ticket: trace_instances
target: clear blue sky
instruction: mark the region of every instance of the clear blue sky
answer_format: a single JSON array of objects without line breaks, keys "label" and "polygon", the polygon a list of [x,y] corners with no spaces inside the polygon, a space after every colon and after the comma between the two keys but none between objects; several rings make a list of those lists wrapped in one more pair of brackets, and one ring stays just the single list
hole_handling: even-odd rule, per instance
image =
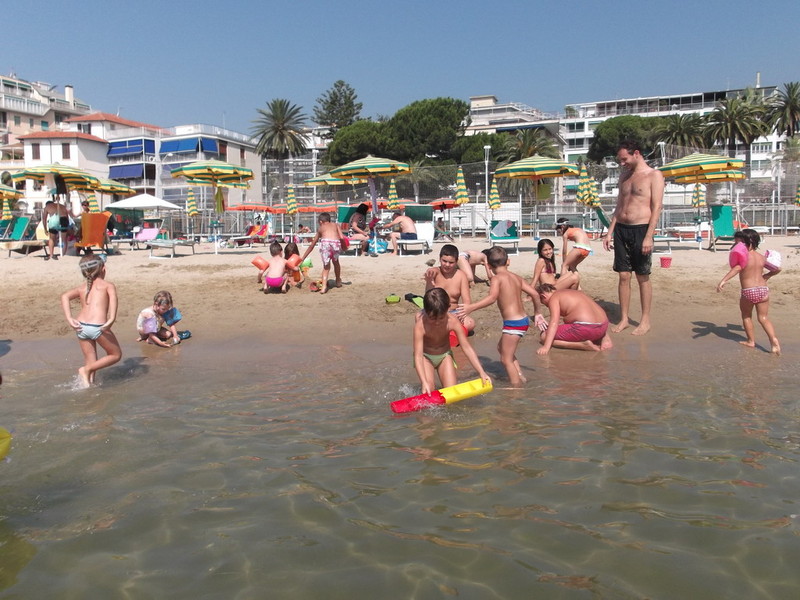
[{"label": "clear blue sky", "polygon": [[75,95],[99,110],[162,126],[192,123],[217,124],[248,134],[257,109],[273,98],[285,98],[303,107],[310,117],[317,98],[341,78],[353,87],[363,105],[362,116],[390,115],[415,100],[445,96],[467,100],[472,95],[493,94],[502,102],[520,102],[547,111],[562,111],[566,103],[739,88],[753,85],[758,71],[764,86],[800,80],[800,2],[796,0],[762,0],[627,2],[508,0],[504,2],[465,0],[405,0],[401,2],[342,0],[214,0],[140,0],[125,2],[117,0],[27,0],[6,6],[0,54],[0,74],[16,73],[21,78],[75,86]]}]

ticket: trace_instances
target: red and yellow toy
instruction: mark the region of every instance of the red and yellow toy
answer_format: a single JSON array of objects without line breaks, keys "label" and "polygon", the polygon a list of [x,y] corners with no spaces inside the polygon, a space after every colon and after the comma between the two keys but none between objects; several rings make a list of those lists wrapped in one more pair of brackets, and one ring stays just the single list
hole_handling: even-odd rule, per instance
[{"label": "red and yellow toy", "polygon": [[429,394],[424,394],[403,399],[391,403],[391,410],[396,413],[404,413],[416,411],[436,405],[448,404],[493,391],[492,383],[486,384],[479,378],[451,386],[439,389]]}]

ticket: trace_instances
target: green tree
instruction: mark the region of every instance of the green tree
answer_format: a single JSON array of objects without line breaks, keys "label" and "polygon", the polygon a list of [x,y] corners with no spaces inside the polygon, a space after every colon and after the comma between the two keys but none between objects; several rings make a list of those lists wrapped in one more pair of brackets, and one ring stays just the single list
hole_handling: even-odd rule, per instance
[{"label": "green tree", "polygon": [[280,200],[284,199],[284,190],[285,160],[294,155],[303,154],[306,150],[305,138],[303,133],[305,117],[301,107],[291,104],[287,99],[274,99],[267,103],[266,109],[256,109],[259,115],[250,131],[257,140],[256,153],[261,156],[279,160]]},{"label": "green tree", "polygon": [[654,146],[654,130],[659,124],[662,118],[654,117],[645,117],[630,115],[626,115],[611,118],[601,123],[595,128],[593,138],[587,156],[590,161],[601,162],[607,157],[612,157],[616,155],[620,143],[628,138],[636,141],[642,146],[642,153],[646,156],[652,153]]},{"label": "green tree", "polygon": [[701,115],[694,113],[690,114],[674,114],[663,117],[653,130],[656,142],[663,142],[667,144],[686,148],[691,152],[698,152],[706,147],[705,130],[705,121]]},{"label": "green tree", "polygon": [[715,109],[707,117],[707,135],[710,140],[723,144],[729,156],[736,157],[736,142],[741,141],[745,147],[745,168],[747,177],[750,177],[751,144],[759,137],[768,133],[770,129],[765,118],[765,105],[749,96],[728,98],[720,101]]},{"label": "green tree", "polygon": [[438,189],[440,193],[436,195],[444,195],[443,190],[456,179],[456,167],[454,164],[450,165],[444,165],[433,167],[429,165],[427,160],[422,160],[413,160],[408,163],[411,169],[410,173],[400,175],[396,178],[399,194],[404,195],[401,190],[405,186],[409,186],[413,193],[415,200],[419,202],[420,192],[420,188],[424,185],[426,190]]},{"label": "green tree", "polygon": [[484,162],[485,158],[485,153],[484,146],[490,146],[490,160],[499,160],[505,147],[506,140],[509,136],[505,133],[495,134],[480,133],[470,136],[462,136],[457,139],[450,150],[451,157],[456,164],[462,164],[478,162]]},{"label": "green tree", "polygon": [[387,123],[387,157],[405,161],[426,159],[443,160],[452,159],[451,153],[454,143],[461,137],[468,122],[469,106],[465,101],[449,98],[436,98],[417,101],[399,110]]},{"label": "green tree", "polygon": [[798,127],[800,124],[800,82],[784,83],[784,89],[779,91],[770,101],[768,109],[768,119],[778,134],[784,134],[788,137],[793,137],[798,131]]},{"label": "green tree", "polygon": [[339,129],[349,126],[359,119],[363,104],[357,101],[357,95],[354,89],[343,80],[337,80],[333,86],[317,99],[313,112],[314,120],[318,125],[329,128],[328,138],[332,138]]},{"label": "green tree", "polygon": [[554,140],[545,129],[539,128],[533,129],[523,129],[518,131],[512,135],[507,135],[504,141],[504,145],[501,151],[503,159],[509,162],[526,158],[537,155],[553,158],[559,158],[559,153]]},{"label": "green tree", "polygon": [[387,146],[385,132],[385,124],[373,122],[368,120],[360,120],[339,130],[328,147],[327,160],[331,165],[338,166],[364,157],[369,154],[377,156],[385,156],[385,150]]}]

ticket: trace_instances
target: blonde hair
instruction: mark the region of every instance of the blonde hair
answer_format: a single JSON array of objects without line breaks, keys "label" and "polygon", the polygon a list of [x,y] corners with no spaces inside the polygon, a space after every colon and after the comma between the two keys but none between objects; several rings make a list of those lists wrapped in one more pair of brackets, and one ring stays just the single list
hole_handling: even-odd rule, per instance
[{"label": "blonde hair", "polygon": [[104,260],[97,255],[89,254],[82,257],[79,262],[79,266],[83,275],[87,282],[86,293],[86,298],[88,301],[88,296],[91,290],[94,281],[100,274],[104,268],[105,264]]},{"label": "blonde hair", "polygon": [[167,291],[160,291],[154,295],[154,305],[158,305],[160,306],[165,305],[172,308],[173,300],[171,294]]}]

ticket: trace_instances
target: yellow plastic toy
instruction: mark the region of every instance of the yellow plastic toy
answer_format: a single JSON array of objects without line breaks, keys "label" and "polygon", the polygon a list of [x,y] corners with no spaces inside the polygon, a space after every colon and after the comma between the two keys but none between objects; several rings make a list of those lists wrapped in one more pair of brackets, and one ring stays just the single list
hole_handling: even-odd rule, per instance
[{"label": "yellow plastic toy", "polygon": [[494,386],[491,383],[485,384],[483,380],[479,378],[440,389],[428,394],[424,394],[403,399],[391,403],[391,409],[396,413],[404,413],[419,410],[433,405],[450,404],[492,391]]},{"label": "yellow plastic toy", "polygon": [[10,448],[12,436],[6,429],[0,427],[0,460],[2,460],[7,454]]}]

